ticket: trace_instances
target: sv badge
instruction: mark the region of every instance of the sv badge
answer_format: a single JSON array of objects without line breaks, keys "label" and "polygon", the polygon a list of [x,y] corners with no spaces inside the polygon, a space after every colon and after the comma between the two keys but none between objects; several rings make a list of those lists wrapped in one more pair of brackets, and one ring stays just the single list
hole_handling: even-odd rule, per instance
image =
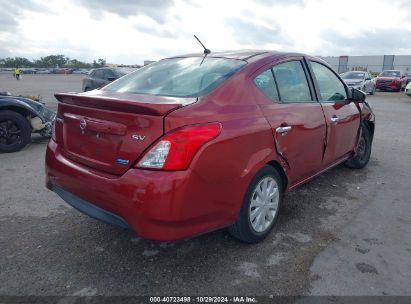
[{"label": "sv badge", "polygon": [[146,137],[146,136],[141,135],[137,134],[133,135],[132,134],[132,138],[135,140],[140,141],[144,141]]}]

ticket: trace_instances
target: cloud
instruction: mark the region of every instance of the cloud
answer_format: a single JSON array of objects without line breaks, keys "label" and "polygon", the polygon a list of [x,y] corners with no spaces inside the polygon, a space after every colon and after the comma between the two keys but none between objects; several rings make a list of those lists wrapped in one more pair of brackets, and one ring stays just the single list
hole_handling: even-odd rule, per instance
[{"label": "cloud", "polygon": [[306,1],[304,0],[289,0],[285,1],[279,0],[253,0],[254,3],[257,3],[264,6],[268,6],[270,7],[276,5],[284,6],[289,5],[295,5],[302,6],[304,5]]},{"label": "cloud", "polygon": [[0,14],[0,33],[5,32],[12,32],[17,28],[19,24],[18,20],[21,15],[26,11],[41,12],[49,12],[48,8],[44,5],[40,4],[30,0],[15,0],[11,1],[5,0],[0,0],[0,7],[4,9],[2,11]]},{"label": "cloud", "polygon": [[285,43],[289,43],[292,41],[282,35],[281,28],[278,24],[272,23],[270,27],[253,23],[253,22],[235,17],[227,19],[225,23],[231,30],[235,39],[238,43],[242,45],[246,45],[247,47],[262,48],[266,45],[272,44]]},{"label": "cloud", "polygon": [[114,13],[122,17],[145,15],[153,19],[157,22],[162,24],[165,22],[168,10],[172,8],[174,3],[174,0],[101,0],[76,0],[77,3],[88,9],[90,15],[97,19],[101,18],[102,13]]},{"label": "cloud", "polygon": [[12,15],[6,11],[0,14],[0,31],[2,32],[6,30],[11,30],[17,27],[18,25],[18,23]]},{"label": "cloud", "polygon": [[402,49],[411,49],[411,42],[409,38],[411,35],[411,30],[396,28],[394,29],[387,29],[365,30],[353,36],[347,36],[335,30],[325,30],[320,35],[328,55],[329,54],[339,55],[343,54],[356,55],[376,55],[391,54],[395,53],[395,50]]},{"label": "cloud", "polygon": [[179,37],[179,33],[177,32],[173,32],[168,30],[160,29],[157,27],[140,24],[135,27],[137,31],[150,35],[158,37],[166,38],[170,38],[170,39],[174,38],[175,39]]}]

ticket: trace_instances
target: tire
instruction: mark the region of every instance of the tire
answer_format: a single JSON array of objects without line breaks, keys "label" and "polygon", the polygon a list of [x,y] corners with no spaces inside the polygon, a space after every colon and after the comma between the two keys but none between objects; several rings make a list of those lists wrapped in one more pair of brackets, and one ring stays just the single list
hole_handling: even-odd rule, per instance
[{"label": "tire", "polygon": [[376,91],[376,90],[375,86],[374,86],[370,93],[370,95],[374,95]]},{"label": "tire", "polygon": [[0,152],[5,153],[15,152],[22,149],[30,142],[31,138],[31,127],[27,119],[17,112],[5,110],[0,112]]},{"label": "tire", "polygon": [[371,136],[370,131],[367,127],[363,125],[362,128],[361,136],[360,140],[358,144],[357,151],[355,155],[349,159],[344,163],[347,167],[355,169],[361,169],[365,167],[368,163],[370,158],[372,146],[372,140]]},{"label": "tire", "polygon": [[[262,241],[271,231],[277,219],[283,196],[283,185],[282,180],[278,172],[272,167],[266,164],[253,178],[245,194],[238,218],[232,226],[228,228],[229,233],[235,238],[246,243],[256,243]],[[271,195],[262,197],[264,202],[261,205],[261,195],[264,195],[263,187],[268,187],[272,188]]]}]

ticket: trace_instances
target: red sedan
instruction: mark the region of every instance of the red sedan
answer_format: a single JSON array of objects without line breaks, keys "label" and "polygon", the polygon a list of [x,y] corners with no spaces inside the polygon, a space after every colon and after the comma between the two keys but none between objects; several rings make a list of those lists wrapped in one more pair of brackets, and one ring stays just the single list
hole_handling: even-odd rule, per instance
[{"label": "red sedan", "polygon": [[396,91],[398,92],[405,88],[407,79],[405,75],[401,71],[397,70],[386,70],[381,73],[375,78],[376,85],[376,89],[382,90],[384,91],[388,90],[392,91]]},{"label": "red sedan", "polygon": [[175,240],[185,238],[226,227],[233,236],[245,242],[258,242],[268,235],[278,216],[284,193],[337,165],[343,163],[352,168],[363,168],[369,161],[374,130],[374,116],[362,93],[357,90],[349,90],[339,76],[321,59],[301,54],[257,51],[239,51],[179,56],[162,60],[121,78],[101,89],[78,94],[56,94],[59,104],[52,140],[48,144],[46,159],[47,186],[76,209],[95,218],[123,228],[130,228],[143,238],[155,240]]}]

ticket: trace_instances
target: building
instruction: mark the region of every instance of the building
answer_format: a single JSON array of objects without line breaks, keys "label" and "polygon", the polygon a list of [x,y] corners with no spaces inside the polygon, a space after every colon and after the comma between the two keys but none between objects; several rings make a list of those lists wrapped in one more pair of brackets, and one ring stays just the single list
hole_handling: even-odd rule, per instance
[{"label": "building", "polygon": [[332,56],[320,57],[333,67],[338,73],[343,73],[348,71],[357,70],[369,71],[373,74],[378,74],[384,70],[394,69],[404,71],[402,72],[407,72],[411,71],[411,55],[382,55],[378,56]]}]

